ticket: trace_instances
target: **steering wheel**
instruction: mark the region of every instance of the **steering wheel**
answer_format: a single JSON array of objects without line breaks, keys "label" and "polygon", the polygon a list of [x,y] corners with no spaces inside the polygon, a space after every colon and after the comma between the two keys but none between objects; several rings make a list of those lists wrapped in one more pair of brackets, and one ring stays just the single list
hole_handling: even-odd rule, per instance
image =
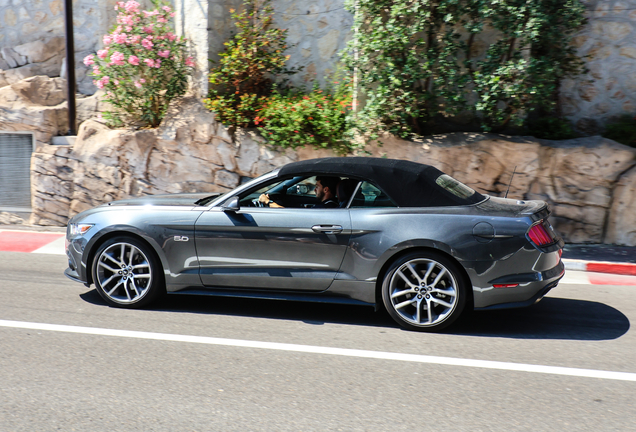
[{"label": "steering wheel", "polygon": [[251,200],[253,208],[254,207],[264,207],[264,203],[262,203],[258,198]]}]

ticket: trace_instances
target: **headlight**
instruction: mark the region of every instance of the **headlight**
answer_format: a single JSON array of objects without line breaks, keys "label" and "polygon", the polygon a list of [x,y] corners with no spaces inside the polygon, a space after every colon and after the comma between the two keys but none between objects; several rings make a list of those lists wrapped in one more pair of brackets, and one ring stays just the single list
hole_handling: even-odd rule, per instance
[{"label": "headlight", "polygon": [[94,225],[95,224],[70,224],[70,233],[72,236],[83,235],[91,229]]}]

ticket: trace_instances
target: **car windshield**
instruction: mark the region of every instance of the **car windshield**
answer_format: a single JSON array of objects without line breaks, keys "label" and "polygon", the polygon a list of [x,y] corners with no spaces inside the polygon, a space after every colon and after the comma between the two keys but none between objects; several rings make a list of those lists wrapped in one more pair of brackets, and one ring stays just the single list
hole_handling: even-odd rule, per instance
[{"label": "car windshield", "polygon": [[222,198],[225,194],[226,193],[220,194],[217,193],[201,199],[197,200],[194,204],[198,206],[206,206],[214,200],[220,198]]}]

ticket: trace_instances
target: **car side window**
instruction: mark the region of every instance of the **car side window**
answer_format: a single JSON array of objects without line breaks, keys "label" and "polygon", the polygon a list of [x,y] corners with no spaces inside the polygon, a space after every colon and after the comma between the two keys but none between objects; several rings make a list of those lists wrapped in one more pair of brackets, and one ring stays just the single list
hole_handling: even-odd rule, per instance
[{"label": "car side window", "polygon": [[254,188],[241,194],[239,198],[239,203],[241,207],[263,207],[264,205],[259,202],[259,198],[262,194],[266,194],[271,202],[275,203],[275,207],[284,208],[306,208],[313,207],[317,202],[315,191],[316,176],[311,176],[307,177],[303,176],[298,176],[281,180],[276,179],[267,183]]},{"label": "car side window", "polygon": [[258,200],[259,196],[264,193],[272,193],[272,191],[276,191],[283,186],[284,180],[276,180],[274,181],[263,185],[256,189],[251,190],[241,195],[239,202],[242,207],[247,206],[259,207]]},{"label": "car side window", "polygon": [[286,194],[290,196],[296,196],[311,197],[315,198],[315,176],[313,176],[308,178],[304,179],[288,188]]},{"label": "car side window", "polygon": [[374,185],[366,181],[362,181],[351,203],[350,208],[380,207],[397,207],[390,197]]}]

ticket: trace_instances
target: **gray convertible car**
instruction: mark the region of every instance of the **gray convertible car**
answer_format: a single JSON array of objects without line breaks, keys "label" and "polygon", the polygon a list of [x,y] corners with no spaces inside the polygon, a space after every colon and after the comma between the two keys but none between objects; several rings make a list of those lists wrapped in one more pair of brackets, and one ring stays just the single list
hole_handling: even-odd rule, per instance
[{"label": "gray convertible car", "polygon": [[[178,293],[383,306],[397,323],[407,329],[429,331],[446,328],[466,310],[530,306],[541,299],[565,275],[560,253],[564,243],[548,223],[549,210],[546,202],[505,199],[481,194],[435,168],[408,161],[371,158],[325,158],[292,163],[250,181],[225,194],[186,194],[151,196],[112,202],[76,215],[69,222],[67,232],[68,277],[89,286],[94,283],[99,294],[111,306],[132,308],[143,307],[167,293]],[[329,182],[334,201],[331,206],[317,205]]]}]

